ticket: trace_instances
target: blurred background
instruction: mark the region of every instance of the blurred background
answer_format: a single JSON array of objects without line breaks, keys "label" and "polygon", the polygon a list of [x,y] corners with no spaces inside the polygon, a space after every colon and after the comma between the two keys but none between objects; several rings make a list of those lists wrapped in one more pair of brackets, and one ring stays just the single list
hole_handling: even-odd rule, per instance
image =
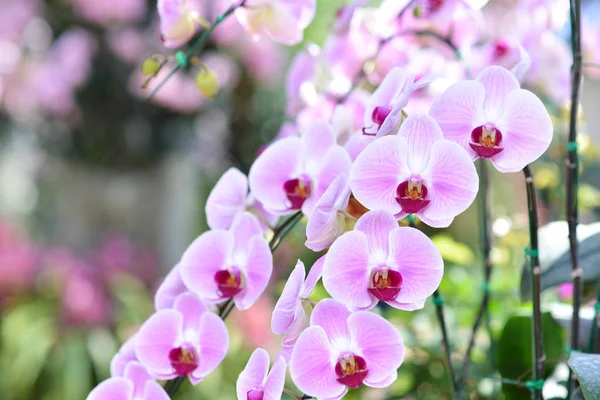
[{"label": "blurred background", "polygon": [[[169,80],[152,101],[147,101],[139,66],[144,58],[156,52],[168,54],[161,44],[154,0],[0,0],[0,400],[81,400],[100,381],[109,376],[109,363],[114,353],[152,311],[153,292],[190,242],[206,228],[203,203],[220,174],[232,165],[247,172],[260,147],[273,139],[285,121],[285,73],[294,54],[311,42],[322,45],[344,0],[318,0],[318,12],[301,45],[290,49],[267,41],[251,42],[233,18],[218,28],[199,58],[217,73],[221,89],[215,100],[205,99],[194,85],[193,72],[182,71]],[[523,180],[519,174],[501,175],[493,171],[493,263],[491,313],[477,337],[472,378],[468,382],[473,398],[529,398],[526,390],[503,387],[491,376],[527,379],[531,355],[526,282],[522,287],[523,249],[528,243],[526,205]],[[564,167],[570,63],[567,2],[539,2],[548,9],[555,7],[562,22],[533,57],[535,69],[544,71],[546,80],[528,86],[546,100],[555,122],[555,143],[534,168],[539,191],[541,224],[564,219]],[[270,315],[287,275],[300,257],[310,266],[318,256],[303,248],[304,228],[300,224],[275,255],[275,270],[270,289],[248,312],[234,312],[228,322],[232,340],[228,357],[218,370],[195,388],[185,384],[178,399],[235,399],[235,381],[255,346],[278,352],[280,339],[270,333]],[[482,262],[479,248],[478,211],[475,205],[446,230],[427,230],[446,260],[446,272],[440,289],[446,298],[446,311],[456,365],[460,365],[482,292]],[[347,395],[352,399],[443,399],[451,396],[433,308],[429,301],[424,310],[411,313],[390,309],[379,309],[401,329],[408,351],[397,382],[386,391],[365,389]],[[584,82],[581,149],[583,166],[579,199],[583,224],[596,222],[600,205],[600,101],[600,69],[588,68]],[[564,353],[567,335],[559,323],[568,324],[570,288],[561,274],[544,293],[546,341],[553,379],[545,388],[546,397],[566,395]],[[541,235],[543,268],[570,268],[560,257],[566,250],[566,227],[558,223]],[[600,27],[589,23],[584,34],[586,57],[600,57]],[[512,1],[492,0],[483,10],[492,14]],[[599,15],[598,3],[585,3],[587,22]],[[588,280],[588,301],[593,301],[596,276]],[[592,324],[592,303],[584,311],[584,323]],[[214,15],[221,11],[226,1],[213,0]],[[591,225],[586,237],[595,235],[600,229]],[[320,286],[315,298],[327,295]]]}]

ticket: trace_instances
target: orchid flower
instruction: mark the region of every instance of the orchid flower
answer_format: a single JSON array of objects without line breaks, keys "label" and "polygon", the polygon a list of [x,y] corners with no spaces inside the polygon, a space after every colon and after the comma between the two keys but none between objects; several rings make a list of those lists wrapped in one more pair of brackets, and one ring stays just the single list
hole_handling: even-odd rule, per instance
[{"label": "orchid flower", "polygon": [[443,273],[443,261],[439,251],[427,236],[415,228],[399,227],[394,216],[384,211],[370,211],[359,219],[353,231],[344,234],[334,242],[327,254],[323,268],[323,283],[327,291],[335,299],[355,309],[371,309],[381,300],[393,307],[410,311],[423,308],[426,298],[432,294],[440,284]]},{"label": "orchid flower", "polygon": [[446,138],[457,143],[465,149],[473,160],[487,157],[500,172],[517,172],[540,157],[550,145],[553,133],[553,126],[548,112],[539,98],[531,92],[521,88],[514,74],[502,67],[492,66],[483,70],[475,80],[459,82],[448,88],[431,108],[430,113],[439,124]]}]

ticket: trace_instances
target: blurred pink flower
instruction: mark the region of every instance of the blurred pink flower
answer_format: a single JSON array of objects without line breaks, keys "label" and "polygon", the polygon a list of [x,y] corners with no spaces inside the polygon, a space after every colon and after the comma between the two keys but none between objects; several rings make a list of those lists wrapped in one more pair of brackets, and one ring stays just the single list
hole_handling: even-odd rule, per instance
[{"label": "blurred pink flower", "polygon": [[236,14],[240,22],[245,28],[251,37],[258,37],[261,35],[265,35],[277,42],[289,45],[298,44],[303,38],[303,31],[311,23],[315,13],[316,7],[316,0],[246,0],[243,7],[237,9]]},{"label": "blurred pink flower", "polygon": [[33,286],[37,270],[38,254],[38,250],[34,244],[29,242],[23,237],[18,234],[16,228],[8,223],[0,220],[0,297],[12,294],[18,294],[29,289]]},{"label": "blurred pink flower", "polygon": [[74,10],[80,15],[91,22],[104,25],[126,24],[135,22],[141,19],[144,15],[147,9],[145,0],[71,0]]},{"label": "blurred pink flower", "polygon": [[61,298],[63,317],[66,322],[77,325],[99,325],[108,324],[111,320],[111,308],[110,299],[97,276],[92,272],[89,266],[82,266],[74,270],[70,271],[65,281],[62,289]]},{"label": "blurred pink flower", "polygon": [[16,42],[20,42],[20,38],[28,22],[35,17],[38,11],[39,5],[37,0],[0,0],[0,39],[4,39]]},{"label": "blurred pink flower", "polygon": [[558,292],[558,297],[563,301],[568,301],[572,300],[573,296],[573,284],[571,283],[564,283],[560,285],[559,285],[557,290]]}]

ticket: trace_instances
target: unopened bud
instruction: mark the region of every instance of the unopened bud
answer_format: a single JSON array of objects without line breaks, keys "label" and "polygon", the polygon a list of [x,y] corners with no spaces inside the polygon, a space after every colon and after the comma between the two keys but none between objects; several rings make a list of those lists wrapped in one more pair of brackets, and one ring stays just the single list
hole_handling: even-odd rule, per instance
[{"label": "unopened bud", "polygon": [[149,77],[153,77],[157,75],[161,69],[162,65],[160,61],[154,56],[151,56],[144,59],[141,66],[141,71],[144,76]]},{"label": "unopened bud", "polygon": [[214,97],[217,93],[219,88],[216,74],[212,70],[205,68],[198,72],[195,78],[195,83],[198,88],[203,95],[209,98]]}]

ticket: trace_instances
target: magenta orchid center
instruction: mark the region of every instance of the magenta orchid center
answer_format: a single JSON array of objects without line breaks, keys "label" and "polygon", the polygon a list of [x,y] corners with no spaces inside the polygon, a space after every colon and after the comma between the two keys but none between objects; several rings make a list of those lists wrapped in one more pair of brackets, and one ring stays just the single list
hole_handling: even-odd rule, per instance
[{"label": "magenta orchid center", "polygon": [[503,40],[499,40],[495,42],[494,47],[493,54],[494,58],[498,59],[508,54],[508,53],[511,48],[509,44],[505,41]]},{"label": "magenta orchid center", "polygon": [[264,396],[264,390],[260,389],[253,389],[247,392],[247,400],[263,400]]},{"label": "magenta orchid center", "polygon": [[471,141],[469,144],[478,156],[482,158],[489,158],[501,152],[504,148],[501,146],[502,138],[502,134],[496,127],[490,124],[487,124],[474,128],[471,134]]},{"label": "magenta orchid center", "polygon": [[348,354],[340,359],[335,366],[335,370],[338,382],[353,389],[360,387],[368,374],[368,370],[366,362],[362,357],[352,354]]},{"label": "magenta orchid center", "polygon": [[169,353],[169,359],[173,368],[178,376],[185,376],[191,373],[197,368],[198,364],[198,355],[196,349],[190,345],[185,344],[180,347],[172,349]]},{"label": "magenta orchid center", "polygon": [[400,204],[402,211],[411,214],[418,212],[429,204],[431,200],[428,197],[428,190],[421,180],[414,179],[408,179],[400,184],[397,188],[396,193],[396,201]]},{"label": "magenta orchid center", "polygon": [[293,179],[289,180],[284,183],[284,190],[289,201],[288,208],[294,210],[301,209],[302,205],[311,194],[311,184],[309,179],[302,177],[301,178]]},{"label": "magenta orchid center", "polygon": [[436,13],[443,7],[445,0],[425,0],[420,2],[419,2],[417,6],[413,9],[413,15],[418,18],[419,17],[426,17]]},{"label": "magenta orchid center", "polygon": [[369,293],[382,301],[390,301],[395,299],[400,291],[403,282],[402,275],[398,272],[384,267],[375,271],[372,276],[370,281],[370,285],[368,288]]},{"label": "magenta orchid center", "polygon": [[373,122],[378,125],[382,125],[387,117],[388,117],[392,110],[392,107],[388,106],[378,106],[374,108],[374,109],[371,117]]},{"label": "magenta orchid center", "polygon": [[235,268],[218,271],[215,275],[215,282],[217,283],[218,291],[220,295],[226,298],[232,298],[240,292],[243,288],[242,277],[239,271]]}]

